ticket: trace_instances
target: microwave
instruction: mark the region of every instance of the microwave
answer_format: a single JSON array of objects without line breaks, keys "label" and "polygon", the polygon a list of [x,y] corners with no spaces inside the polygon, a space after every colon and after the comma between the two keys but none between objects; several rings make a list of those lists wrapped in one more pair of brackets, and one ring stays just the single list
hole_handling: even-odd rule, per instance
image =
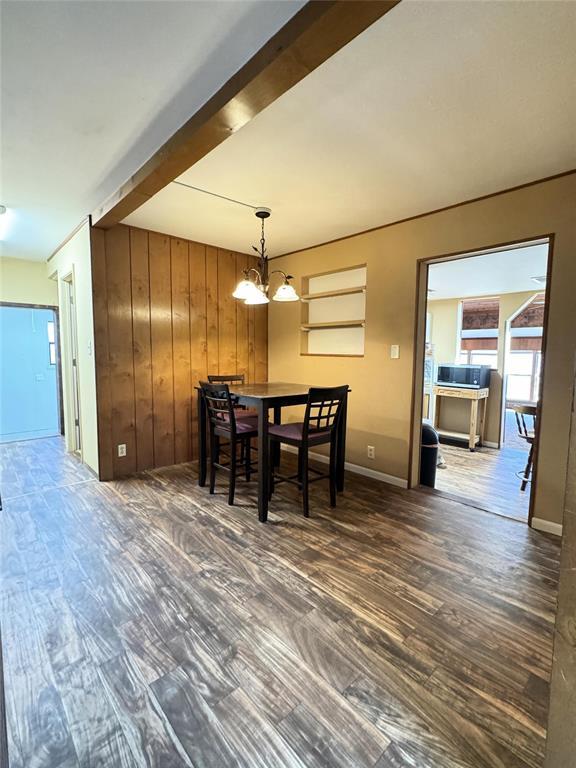
[{"label": "microwave", "polygon": [[436,384],[444,386],[461,387],[475,389],[489,388],[491,368],[490,366],[466,365],[452,365],[442,364],[438,366]]}]

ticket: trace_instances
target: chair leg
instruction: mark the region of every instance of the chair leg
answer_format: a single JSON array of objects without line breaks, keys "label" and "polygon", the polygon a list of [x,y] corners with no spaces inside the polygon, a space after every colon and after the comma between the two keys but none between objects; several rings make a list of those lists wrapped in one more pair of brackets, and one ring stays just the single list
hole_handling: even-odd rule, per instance
[{"label": "chair leg", "polygon": [[[271,459],[269,462],[269,472],[268,493],[268,497],[270,501],[273,495],[274,489],[274,461]],[[268,448],[270,458],[274,454],[272,453],[275,442],[269,439],[269,443]]]},{"label": "chair leg", "polygon": [[298,453],[298,470],[297,468],[298,476],[298,488],[301,493],[302,491],[302,473],[303,475],[302,463],[303,449],[299,446]]},{"label": "chair leg", "polygon": [[209,493],[214,495],[216,474],[217,449],[217,445],[218,437],[211,433],[210,438],[210,476]]},{"label": "chair leg", "polygon": [[233,506],[235,492],[236,472],[237,450],[237,441],[232,439],[230,447],[230,472],[229,485],[228,504]]},{"label": "chair leg", "polygon": [[524,478],[521,484],[521,491],[525,491],[531,471],[533,459],[533,448],[534,446],[532,442],[530,449],[526,466],[524,472]]},{"label": "chair leg", "polygon": [[242,441],[242,450],[244,453],[245,477],[247,482],[251,481],[250,480],[251,474],[251,440],[252,439],[248,438]]},{"label": "chair leg", "polygon": [[330,447],[329,472],[330,505],[332,508],[336,507],[337,485],[337,446],[335,440],[331,440]]},{"label": "chair leg", "polygon": [[302,455],[301,464],[301,479],[303,503],[303,513],[305,517],[309,517],[309,494],[308,471],[308,448],[301,448],[300,450]]}]

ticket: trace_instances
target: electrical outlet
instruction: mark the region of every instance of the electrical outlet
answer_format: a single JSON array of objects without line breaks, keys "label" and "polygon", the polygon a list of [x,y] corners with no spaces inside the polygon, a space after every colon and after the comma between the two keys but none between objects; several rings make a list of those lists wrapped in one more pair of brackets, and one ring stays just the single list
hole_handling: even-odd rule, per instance
[{"label": "electrical outlet", "polygon": [[367,455],[369,459],[375,459],[375,447],[368,444],[367,449]]},{"label": "electrical outlet", "polygon": [[391,359],[399,359],[400,355],[400,349],[399,345],[391,345],[390,350],[390,355]]},{"label": "electrical outlet", "polygon": [[120,444],[117,446],[118,452],[118,457],[126,457],[126,444]]}]

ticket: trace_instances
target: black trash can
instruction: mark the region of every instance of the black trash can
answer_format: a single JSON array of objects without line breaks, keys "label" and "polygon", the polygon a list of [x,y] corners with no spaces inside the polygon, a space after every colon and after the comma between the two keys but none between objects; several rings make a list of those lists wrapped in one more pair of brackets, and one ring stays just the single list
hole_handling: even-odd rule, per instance
[{"label": "black trash can", "polygon": [[424,423],[422,426],[421,441],[420,484],[434,488],[435,484],[439,445],[439,439],[438,434],[432,426]]}]

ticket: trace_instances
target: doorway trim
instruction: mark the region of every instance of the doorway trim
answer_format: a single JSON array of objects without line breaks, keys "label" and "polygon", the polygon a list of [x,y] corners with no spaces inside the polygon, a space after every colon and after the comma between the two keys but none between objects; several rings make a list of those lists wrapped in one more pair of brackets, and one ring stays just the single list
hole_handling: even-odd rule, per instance
[{"label": "doorway trim", "polygon": [[63,392],[62,365],[60,347],[60,324],[59,307],[54,305],[37,304],[0,301],[0,307],[6,307],[30,309],[48,309],[54,311],[55,331],[56,372],[59,424],[60,434],[64,437],[64,423]]},{"label": "doorway trim", "polygon": [[64,367],[67,402],[66,413],[69,430],[66,441],[68,451],[77,454],[82,459],[81,403],[80,396],[80,378],[78,362],[78,346],[76,301],[74,268],[60,278],[61,286],[59,293],[63,302],[64,320],[62,342],[62,353],[66,363]]},{"label": "doorway trim", "polygon": [[[408,488],[419,489],[421,425],[422,421],[422,392],[424,377],[425,332],[428,282],[428,268],[431,264],[458,260],[498,252],[502,253],[531,245],[548,244],[548,249],[542,343],[542,359],[546,361],[550,296],[554,251],[555,233],[548,233],[511,241],[422,258],[417,260],[414,331],[413,365],[408,473]],[[528,526],[532,526],[534,499],[534,488],[536,487],[539,461],[539,448],[542,418],[541,413],[543,387],[546,375],[546,362],[541,370],[534,450],[534,455],[528,514]],[[431,489],[435,494],[474,506],[474,500],[454,496],[435,489]],[[500,422],[505,406],[504,396],[500,405]],[[490,510],[485,511],[495,513]]]}]

